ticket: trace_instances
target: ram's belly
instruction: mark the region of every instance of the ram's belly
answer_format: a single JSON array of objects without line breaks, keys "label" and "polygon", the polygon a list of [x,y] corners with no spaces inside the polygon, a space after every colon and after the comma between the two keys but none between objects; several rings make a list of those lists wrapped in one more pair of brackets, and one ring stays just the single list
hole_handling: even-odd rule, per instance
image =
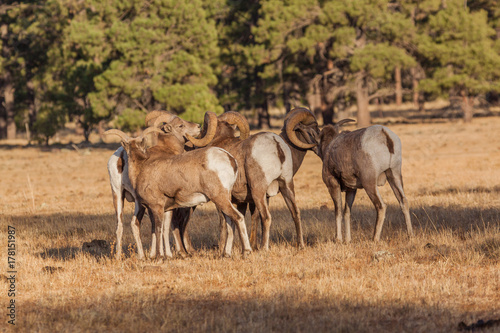
[{"label": "ram's belly", "polygon": [[352,190],[362,188],[362,186],[361,182],[358,178],[353,175],[348,175],[350,176],[342,176],[340,177],[341,181],[341,187],[344,192],[346,189],[350,189]]},{"label": "ram's belly", "polygon": [[267,190],[267,196],[271,197],[276,196],[279,191],[279,184],[277,180],[274,180],[269,186]]},{"label": "ram's belly", "polygon": [[176,196],[175,200],[176,204],[176,206],[181,207],[191,207],[199,205],[208,202],[209,200],[204,194],[200,193],[195,193],[193,194],[187,195],[183,195],[181,194]]}]

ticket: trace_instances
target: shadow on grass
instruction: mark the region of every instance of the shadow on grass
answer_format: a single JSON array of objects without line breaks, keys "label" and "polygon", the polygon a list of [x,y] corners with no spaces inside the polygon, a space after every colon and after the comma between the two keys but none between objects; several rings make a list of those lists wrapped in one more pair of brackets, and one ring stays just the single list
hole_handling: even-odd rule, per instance
[{"label": "shadow on grass", "polygon": [[97,327],[103,330],[126,332],[134,331],[203,332],[398,332],[452,332],[457,330],[461,322],[468,324],[481,319],[490,319],[498,317],[498,311],[493,309],[487,313],[473,310],[464,311],[443,303],[429,305],[422,298],[422,303],[410,304],[396,300],[378,300],[367,297],[360,299],[347,299],[331,295],[318,295],[309,289],[303,289],[299,285],[288,287],[286,291],[275,291],[269,295],[261,296],[245,291],[236,292],[229,296],[223,292],[209,291],[203,296],[176,290],[170,285],[161,285],[153,291],[145,289],[142,293],[124,293],[109,295],[100,295],[96,298],[68,299],[52,303],[50,299],[43,301],[35,306],[26,306],[20,326],[29,331],[50,331],[67,327],[77,331],[87,331]]},{"label": "shadow on grass", "polygon": [[[84,254],[94,257],[98,261],[104,258],[110,258],[112,254],[112,250],[108,243],[107,246],[96,246],[90,245],[93,241],[89,242],[84,242],[82,247],[73,247],[51,248],[46,249],[42,252],[38,254],[41,258],[46,259],[52,259],[64,261],[74,259],[77,255]],[[127,255],[129,254],[126,248],[122,251]]]},{"label": "shadow on grass", "polygon": [[468,188],[458,187],[450,187],[443,189],[433,191],[425,190],[420,190],[418,195],[425,196],[429,195],[432,196],[437,196],[447,194],[453,194],[466,193],[470,194],[485,193],[496,193],[496,194],[500,193],[500,185],[497,185],[491,188],[481,187]]},{"label": "shadow on grass", "polygon": [[[77,254],[81,253],[84,243],[97,239],[105,240],[110,247],[99,252],[84,251],[97,257],[109,257],[113,255],[116,225],[115,216],[111,214],[99,215],[65,214],[59,213],[50,215],[18,216],[6,216],[9,225],[15,226],[20,238],[26,233],[29,238],[38,237],[48,239],[57,239],[61,246],[38,249],[40,257],[61,260],[74,259]],[[464,241],[470,238],[472,233],[483,232],[488,228],[500,228],[500,208],[493,208],[484,210],[457,206],[426,206],[411,209],[412,223],[416,235],[424,233],[430,236],[444,232],[451,232],[452,236]],[[318,208],[301,210],[304,238],[308,246],[312,246],[334,240],[336,235],[333,209]],[[219,224],[216,210],[197,209],[189,223],[188,230],[195,249],[213,249],[217,247],[219,236]],[[270,243],[296,245],[296,235],[294,223],[289,212],[285,207],[281,209],[271,209],[272,219]],[[375,209],[367,206],[355,206],[352,212],[352,230],[353,242],[361,242],[370,240],[374,231],[376,216]],[[398,206],[389,205],[382,233],[382,240],[389,240],[407,232],[403,216]],[[132,215],[125,215],[123,249],[126,257],[136,252],[135,245],[129,225]],[[141,237],[145,250],[149,249],[151,238],[151,227],[149,218],[145,215],[141,228]],[[496,253],[496,242],[483,244],[485,248]],[[247,212],[247,230],[250,231],[250,218]]]}]

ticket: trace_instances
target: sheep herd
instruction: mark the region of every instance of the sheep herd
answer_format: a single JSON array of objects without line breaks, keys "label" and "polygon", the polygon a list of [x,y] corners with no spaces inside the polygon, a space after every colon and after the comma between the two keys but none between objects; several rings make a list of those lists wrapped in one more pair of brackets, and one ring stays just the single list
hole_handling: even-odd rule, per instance
[{"label": "sheep herd", "polygon": [[[320,129],[313,113],[305,108],[295,108],[287,114],[281,133],[263,132],[251,135],[247,120],[238,112],[226,112],[219,116],[211,112],[206,112],[203,128],[164,111],[151,111],[146,117],[147,129],[138,137],[132,138],[118,129],[110,129],[104,134],[120,136],[122,146],[108,160],[108,169],[117,221],[116,257],[122,257],[123,211],[124,200],[136,203],[131,224],[140,260],[145,258],[139,230],[146,208],[151,219],[152,233],[151,258],[172,257],[168,235],[172,228],[176,252],[185,257],[194,251],[186,227],[196,206],[211,200],[218,210],[220,226],[219,248],[223,256],[231,257],[235,229],[237,227],[244,257],[259,247],[257,236],[259,221],[262,228],[261,249],[268,251],[271,221],[268,198],[281,193],[294,221],[299,248],[304,246],[300,211],[296,203],[293,177],[300,167],[308,150],[314,151],[323,161],[322,177],[334,202],[338,241],[342,241],[341,222],[345,222],[345,241],[350,242],[350,213],[357,189],[364,188],[377,210],[377,220],[373,240],[379,241],[386,209],[377,187],[388,181],[402,209],[409,236],[413,235],[407,200],[404,193],[401,169],[401,141],[388,127],[377,125],[353,131],[340,131],[341,125],[352,120],[347,119]],[[244,218],[248,208],[251,214],[251,229],[249,238]],[[346,193],[344,209],[342,205],[341,191]]]}]

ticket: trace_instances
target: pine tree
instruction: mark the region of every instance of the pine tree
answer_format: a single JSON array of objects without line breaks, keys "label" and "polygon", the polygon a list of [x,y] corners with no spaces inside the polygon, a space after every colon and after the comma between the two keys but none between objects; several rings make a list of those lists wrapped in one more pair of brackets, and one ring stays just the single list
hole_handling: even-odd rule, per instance
[{"label": "pine tree", "polygon": [[[386,1],[365,0],[354,2],[345,0],[343,1],[322,1],[319,14],[305,29],[304,35],[293,42],[291,48],[302,50],[305,60],[300,63],[302,74],[307,73],[308,66],[310,74],[306,76],[309,83],[307,93],[311,104],[316,104],[313,108],[330,109],[327,105],[338,99],[344,103],[354,93],[358,106],[358,126],[366,126],[370,124],[370,116],[368,110],[368,102],[375,97],[394,94],[394,89],[387,86],[393,82],[392,76],[396,68],[404,69],[415,65],[415,61],[404,48],[414,31],[409,16],[394,10]],[[324,116],[324,122],[328,123],[332,119]]]},{"label": "pine tree", "polygon": [[258,127],[263,128],[269,127],[270,121],[268,112],[268,97],[265,91],[264,83],[260,75],[263,69],[262,65],[254,55],[254,50],[257,44],[253,30],[257,25],[259,19],[260,1],[256,0],[249,1],[228,1],[225,10],[221,11],[221,16],[218,21],[220,56],[220,63],[219,84],[217,88],[219,99],[226,110],[251,109],[256,111]]},{"label": "pine tree", "polygon": [[[6,102],[7,111],[15,114],[15,123],[9,124],[15,129],[15,124],[22,125],[26,124],[35,130],[35,134],[42,136],[45,141],[59,128],[63,126],[66,119],[57,108],[52,105],[51,97],[45,94],[47,68],[49,61],[47,51],[51,46],[59,44],[62,31],[68,20],[66,7],[61,7],[57,0],[48,1],[27,1],[12,3],[7,9],[2,19],[2,30],[6,39],[2,52],[7,53],[8,57],[4,58],[3,67],[3,85],[4,89],[10,85],[13,89],[10,97],[5,93],[6,100],[15,101],[15,108],[10,108]],[[38,119],[38,112],[45,113]],[[50,121],[45,121],[41,119],[50,119]]]},{"label": "pine tree", "polygon": [[[129,1],[116,0],[104,3],[96,2],[95,16],[91,22],[97,22],[98,39],[110,45],[110,49],[105,55],[105,70],[94,78],[95,91],[87,94],[95,117],[108,117],[114,114],[118,115],[118,123],[133,127],[146,112],[153,109],[167,109],[180,114],[187,120],[201,122],[205,111],[223,112],[212,90],[217,80],[211,65],[218,54],[217,35],[214,19],[207,19],[207,14],[199,0],[189,2],[167,1],[156,0],[146,4],[140,0]],[[84,41],[84,48],[89,44]],[[96,53],[93,57],[101,57]]]},{"label": "pine tree", "polygon": [[16,86],[15,78],[15,73],[20,67],[20,60],[17,55],[16,44],[18,39],[18,35],[14,29],[20,9],[20,4],[14,1],[7,1],[0,6],[0,43],[2,47],[0,54],[0,94],[3,98],[3,103],[0,103],[0,138],[15,139],[17,128],[15,122],[15,107],[14,98]]},{"label": "pine tree", "polygon": [[447,6],[430,17],[427,27],[426,34],[421,35],[419,45],[420,52],[436,65],[431,68],[427,79],[422,81],[422,88],[438,95],[461,99],[465,122],[471,122],[473,114],[473,105],[476,97],[489,91],[500,91],[500,85],[498,81],[500,77],[500,55],[494,47],[493,37],[496,32],[488,25],[487,14],[484,10],[472,12],[466,7],[462,1],[447,1]]},{"label": "pine tree", "polygon": [[309,0],[305,1],[299,0],[273,0],[271,1],[262,1],[257,24],[252,30],[255,37],[256,44],[252,50],[252,55],[256,63],[260,65],[262,70],[259,76],[263,81],[263,89],[267,99],[285,105],[288,110],[293,106],[303,105],[303,99],[299,97],[297,88],[304,85],[304,77],[301,72],[301,64],[303,60],[300,48],[297,44],[299,39],[303,38],[306,28],[316,20],[320,12],[320,8],[317,0]]}]

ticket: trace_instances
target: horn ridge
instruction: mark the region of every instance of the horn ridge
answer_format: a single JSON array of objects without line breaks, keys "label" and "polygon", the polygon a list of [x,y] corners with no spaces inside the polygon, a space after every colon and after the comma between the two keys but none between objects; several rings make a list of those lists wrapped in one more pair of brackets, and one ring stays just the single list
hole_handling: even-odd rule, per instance
[{"label": "horn ridge", "polygon": [[228,124],[235,125],[237,126],[240,132],[240,139],[243,140],[249,137],[250,129],[248,122],[245,117],[238,112],[233,111],[229,111],[222,114],[218,117],[218,121],[224,121],[228,123]]},{"label": "horn ridge", "polygon": [[207,145],[212,141],[215,136],[216,132],[218,119],[216,113],[207,110],[204,121],[207,127],[206,133],[204,137],[197,139],[188,134],[185,134],[186,138],[194,145],[198,147],[203,147]]},{"label": "horn ridge", "polygon": [[305,125],[309,125],[315,123],[316,119],[310,110],[306,108],[295,108],[290,112],[285,121],[285,129],[287,136],[292,143],[299,148],[306,149],[310,149],[316,146],[316,143],[312,144],[306,143],[299,140],[295,132],[295,128],[299,123],[303,123]]},{"label": "horn ridge", "polygon": [[162,115],[165,115],[176,116],[171,113],[167,111],[155,110],[150,112],[146,115],[145,120],[146,126],[151,126],[150,123],[150,122],[154,122],[155,119]]},{"label": "horn ridge", "polygon": [[170,114],[163,114],[156,117],[154,122],[153,127],[157,127],[162,123],[168,123],[172,121],[175,117],[178,117]]},{"label": "horn ridge", "polygon": [[131,137],[130,137],[122,131],[117,129],[111,129],[104,132],[104,135],[116,135],[120,137],[122,141],[126,141],[127,142],[131,140]]}]

